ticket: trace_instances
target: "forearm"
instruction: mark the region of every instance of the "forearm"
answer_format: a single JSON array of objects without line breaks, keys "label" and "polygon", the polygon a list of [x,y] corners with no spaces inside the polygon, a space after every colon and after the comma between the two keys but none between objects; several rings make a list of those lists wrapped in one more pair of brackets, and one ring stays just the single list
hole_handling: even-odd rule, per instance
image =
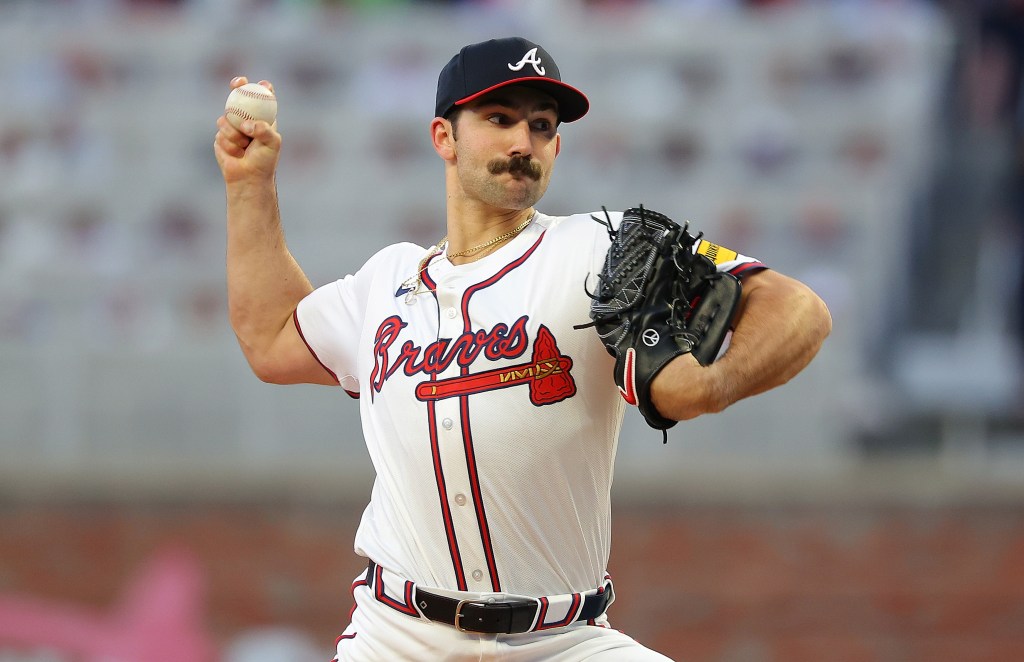
[{"label": "forearm", "polygon": [[256,182],[230,183],[226,186],[227,206],[227,279],[230,322],[243,350],[250,360],[268,349],[283,327],[290,322],[290,316],[300,300],[313,290],[311,284],[287,248],[281,224],[275,184],[272,178]]},{"label": "forearm", "polygon": [[688,354],[678,357],[666,366],[653,382],[651,393],[655,405],[661,414],[673,420],[687,420],[703,414],[719,412],[738,401],[784,384],[805,368],[818,351],[831,329],[831,319],[825,304],[808,288],[797,281],[773,272],[763,272],[744,285],[745,291],[738,320],[727,351],[710,366],[702,367]]},{"label": "forearm", "polygon": [[831,318],[823,302],[808,287],[789,279],[786,287],[762,287],[751,292],[744,304],[743,313],[733,333],[728,351],[710,367],[718,387],[719,407],[723,409],[740,400],[783,385],[804,369],[817,353],[831,329]]}]

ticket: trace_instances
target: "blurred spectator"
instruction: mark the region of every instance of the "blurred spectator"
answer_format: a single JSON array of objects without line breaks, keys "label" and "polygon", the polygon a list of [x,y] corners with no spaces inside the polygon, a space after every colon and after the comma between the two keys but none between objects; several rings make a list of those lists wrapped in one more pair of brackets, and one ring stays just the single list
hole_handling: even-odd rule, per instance
[{"label": "blurred spectator", "polygon": [[432,108],[437,74],[428,50],[411,40],[402,46],[391,49],[360,64],[352,81],[351,98],[356,109],[372,117],[400,119],[421,119],[430,111],[424,112],[423,108]]},{"label": "blurred spectator", "polygon": [[919,218],[913,245],[914,276],[910,300],[915,302],[911,326],[925,332],[955,334],[966,325],[1007,326],[1009,311],[1004,307],[997,313],[1005,319],[974,320],[979,296],[1002,296],[996,283],[978,282],[979,265],[990,257],[985,254],[987,236],[1003,234],[1000,244],[1018,240],[1001,219],[1010,214],[1020,224],[1022,183],[1020,160],[1021,112],[1020,100],[1022,35],[1019,2],[948,2],[959,36],[959,50],[948,85],[940,144],[929,199]]},{"label": "blurred spectator", "polygon": [[799,127],[794,117],[781,108],[767,105],[753,105],[738,115],[737,136],[737,148],[746,167],[751,171],[765,176],[781,172],[793,165],[801,151]]},{"label": "blurred spectator", "polygon": [[186,263],[196,256],[201,247],[201,242],[204,226],[199,213],[191,206],[175,201],[167,201],[159,209],[151,227],[151,235],[152,249],[155,255],[164,259],[179,259]]},{"label": "blurred spectator", "polygon": [[1016,241],[1018,247],[1016,263],[1017,267],[1013,327],[1020,347],[1024,350],[1024,270],[1021,266],[1024,261],[1024,97],[1024,3],[1020,0],[1007,0],[1003,2],[978,3],[983,6],[980,17],[979,64],[975,72],[990,83],[989,87],[981,90],[976,105],[977,120],[1005,125],[1012,140],[1012,159],[1008,166],[1006,206],[1016,227],[1011,231],[1010,238]]}]

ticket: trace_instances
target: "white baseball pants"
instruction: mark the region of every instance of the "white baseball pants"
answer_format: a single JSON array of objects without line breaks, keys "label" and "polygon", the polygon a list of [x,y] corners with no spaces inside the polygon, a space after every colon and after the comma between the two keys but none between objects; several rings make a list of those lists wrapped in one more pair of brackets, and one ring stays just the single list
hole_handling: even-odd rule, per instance
[{"label": "white baseball pants", "polygon": [[357,580],[353,593],[355,605],[349,626],[338,640],[336,660],[340,662],[472,662],[633,662],[672,662],[667,657],[644,647],[628,636],[610,627],[605,616],[601,616],[593,626],[580,622],[565,627],[518,634],[478,634],[461,632],[449,625],[402,613],[378,600],[366,584]]}]

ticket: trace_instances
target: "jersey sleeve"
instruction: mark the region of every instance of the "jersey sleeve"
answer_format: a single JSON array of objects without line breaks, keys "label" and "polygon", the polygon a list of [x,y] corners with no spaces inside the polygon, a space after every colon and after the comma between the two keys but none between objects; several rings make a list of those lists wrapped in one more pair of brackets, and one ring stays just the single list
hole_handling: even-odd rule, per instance
[{"label": "jersey sleeve", "polygon": [[295,310],[295,325],[314,358],[353,396],[359,393],[359,384],[355,367],[355,353],[362,324],[361,308],[357,303],[356,293],[358,280],[355,276],[347,276],[342,279],[315,289],[300,301]]},{"label": "jersey sleeve", "polygon": [[299,333],[316,360],[327,370],[350,395],[357,395],[360,389],[357,377],[356,354],[363,321],[365,306],[360,304],[361,272],[317,288],[301,301],[295,311],[294,320]]},{"label": "jersey sleeve", "polygon": [[700,239],[694,247],[694,252],[705,256],[713,262],[719,272],[729,273],[741,279],[747,275],[768,267],[758,259],[740,254],[732,250],[706,240]]}]

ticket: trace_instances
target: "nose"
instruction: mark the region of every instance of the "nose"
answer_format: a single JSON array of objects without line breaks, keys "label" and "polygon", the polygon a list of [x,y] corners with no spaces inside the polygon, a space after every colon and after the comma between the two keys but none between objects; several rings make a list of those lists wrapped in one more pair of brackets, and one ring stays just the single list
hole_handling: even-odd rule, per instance
[{"label": "nose", "polygon": [[511,139],[508,152],[509,156],[528,156],[532,155],[532,143],[529,122],[524,120],[516,123],[509,130],[510,139]]}]

